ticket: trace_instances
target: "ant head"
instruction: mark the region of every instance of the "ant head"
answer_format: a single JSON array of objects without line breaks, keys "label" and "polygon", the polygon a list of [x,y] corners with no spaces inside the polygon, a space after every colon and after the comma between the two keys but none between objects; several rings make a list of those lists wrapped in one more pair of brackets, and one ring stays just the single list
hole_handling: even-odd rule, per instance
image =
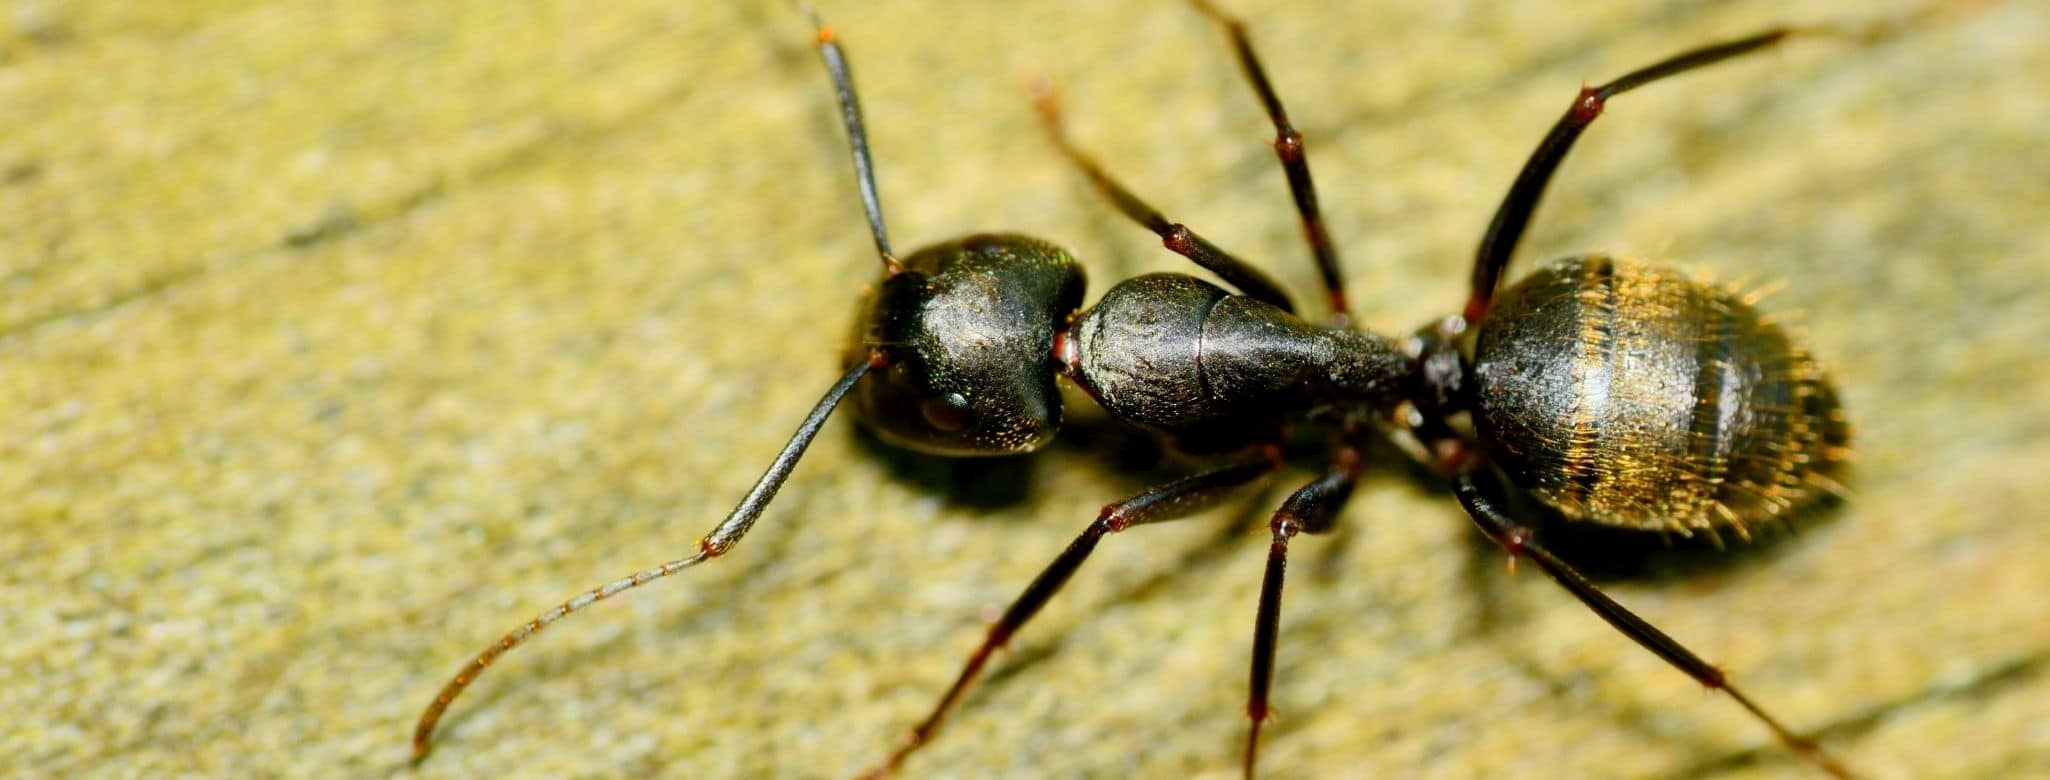
[{"label": "ant head", "polygon": [[1003,455],[1029,452],[1050,439],[1062,420],[1052,352],[1053,335],[1079,306],[1085,283],[1081,269],[1063,249],[1035,238],[1008,234],[975,235],[919,251],[903,260],[903,270],[886,278],[865,309],[854,360],[866,360],[870,348],[881,348],[887,364],[864,379],[855,391],[859,413],[882,439],[909,449],[949,456]]}]

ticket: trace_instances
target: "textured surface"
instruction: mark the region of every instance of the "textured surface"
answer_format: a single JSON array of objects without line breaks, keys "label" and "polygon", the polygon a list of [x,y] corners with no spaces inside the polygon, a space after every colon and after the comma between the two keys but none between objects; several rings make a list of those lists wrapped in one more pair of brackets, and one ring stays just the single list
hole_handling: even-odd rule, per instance
[{"label": "textured surface", "polygon": [[[1167,472],[1104,426],[1084,424],[1031,462],[966,466],[890,453],[836,422],[754,534],[726,560],[568,620],[500,664],[454,710],[428,763],[406,768],[410,721],[447,674],[486,641],[574,591],[684,551],[738,496],[827,383],[859,289],[875,272],[828,92],[799,17],[780,3],[636,2],[589,4],[237,2],[146,4],[26,1],[0,15],[0,669],[0,773],[381,775],[843,775],[873,759],[932,702],[990,619],[1103,503]],[[1735,282],[1784,282],[1766,309],[1800,319],[1856,425],[1852,499],[1796,537],[1728,556],[1681,557],[1613,590],[1859,765],[1881,776],[2009,776],[2050,772],[2050,361],[2050,11],[2028,1],[1996,4],[1870,48],[1816,41],[1618,98],[1557,181],[1524,259],[1598,249],[1679,262]],[[1441,490],[1401,469],[1384,469],[1357,496],[1338,535],[1296,544],[1266,765],[1273,775],[1766,777],[1795,771],[1756,724],[1618,637],[1539,576],[1506,577]],[[1063,86],[1077,139],[1174,216],[1261,263],[1306,299],[1314,279],[1258,114],[1215,31],[1177,2],[830,5],[863,87],[896,242],[906,248],[988,228],[1038,233],[1074,249],[1100,294],[1110,278],[1179,265],[1097,202],[1034,130],[1021,83],[1044,72]],[[1343,10],[1281,4],[1254,31],[1305,134],[1364,321],[1391,332],[1455,307],[1473,242],[1516,166],[1574,90],[1685,46],[1842,11],[1804,2],[1526,4],[1383,2]],[[1232,772],[1264,532],[1227,530],[1251,506],[1110,539],[911,769],[922,776]]]}]

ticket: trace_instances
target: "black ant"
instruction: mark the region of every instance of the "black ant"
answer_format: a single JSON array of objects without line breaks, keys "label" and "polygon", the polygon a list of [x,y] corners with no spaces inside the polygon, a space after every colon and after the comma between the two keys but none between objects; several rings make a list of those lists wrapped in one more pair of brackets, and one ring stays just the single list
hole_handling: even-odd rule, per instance
[{"label": "black ant", "polygon": [[1122,281],[1083,311],[1084,272],[1067,252],[1043,240],[1015,234],[977,234],[897,257],[888,241],[850,68],[833,31],[813,17],[817,47],[835,88],[883,277],[861,308],[861,339],[846,355],[844,371],[732,513],[700,540],[694,553],[589,590],[522,625],[466,663],[423,712],[412,740],[417,761],[449,703],[498,657],[572,611],[728,553],[753,526],[836,406],[850,396],[859,415],[884,441],[948,457],[1028,453],[1051,439],[1062,420],[1056,376],[1076,383],[1114,416],[1219,465],[1107,505],[1002,614],[932,711],[870,775],[887,775],[930,738],[991,658],[1058,592],[1107,534],[1190,516],[1279,470],[1283,443],[1298,427],[1327,433],[1331,454],[1324,474],[1291,494],[1274,514],[1254,633],[1243,771],[1253,775],[1271,687],[1284,571],[1291,538],[1330,530],[1364,469],[1361,453],[1374,436],[1388,437],[1446,480],[1481,532],[1513,557],[1528,560],[1626,636],[1707,687],[1725,692],[1790,748],[1832,775],[1849,776],[1843,764],[1789,728],[1692,651],[1615,601],[1537,540],[1531,525],[1504,508],[1500,478],[1566,519],[1641,531],[1740,535],[1837,488],[1830,476],[1846,455],[1848,430],[1827,377],[1799,345],[1737,295],[1659,267],[1598,254],[1572,257],[1545,266],[1498,294],[1498,282],[1554,171],[1609,99],[1645,84],[1830,30],[1782,28],[1687,51],[1579,93],[1524,165],[1480,241],[1464,310],[1396,339],[1350,327],[1338,258],[1322,218],[1302,146],[1240,22],[1203,0],[1192,1],[1229,36],[1238,61],[1277,132],[1274,144],[1320,273],[1332,321],[1321,327],[1298,317],[1291,297],[1266,275],[1153,209],[1068,140],[1051,91],[1040,90],[1036,106],[1060,149],[1119,210],[1237,291],[1183,274],[1157,273]]}]

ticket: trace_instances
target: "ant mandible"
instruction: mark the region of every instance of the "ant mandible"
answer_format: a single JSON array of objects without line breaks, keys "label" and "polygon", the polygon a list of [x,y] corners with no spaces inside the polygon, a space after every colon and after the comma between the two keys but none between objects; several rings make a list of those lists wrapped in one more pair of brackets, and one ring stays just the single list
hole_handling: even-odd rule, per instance
[{"label": "ant mandible", "polygon": [[1321,277],[1332,321],[1320,327],[1297,316],[1289,295],[1268,276],[1147,205],[1067,139],[1052,92],[1041,89],[1035,103],[1058,148],[1120,212],[1158,235],[1166,247],[1221,277],[1236,293],[1188,275],[1160,272],[1123,281],[1082,311],[1083,270],[1064,249],[1015,233],[972,235],[897,258],[889,245],[850,68],[834,32],[812,15],[817,47],[835,89],[883,279],[862,307],[862,339],[847,353],[845,369],[734,511],[700,540],[694,553],[591,589],[523,624],[465,664],[422,713],[413,738],[415,760],[424,757],[439,718],[459,693],[500,656],[572,611],[731,552],[773,498],[833,410],[850,395],[861,419],[890,444],[949,457],[1029,453],[1052,438],[1062,419],[1056,376],[1067,377],[1114,416],[1220,465],[1108,504],[999,617],[935,707],[870,775],[886,775],[929,740],[987,663],[1078,570],[1106,535],[1197,514],[1278,470],[1290,430],[1310,427],[1327,433],[1331,455],[1324,474],[1293,492],[1276,512],[1255,622],[1243,770],[1253,775],[1272,681],[1284,570],[1292,537],[1329,531],[1364,470],[1360,453],[1372,436],[1386,436],[1443,477],[1482,533],[1516,559],[1528,560],[1626,636],[1705,686],[1726,693],[1790,748],[1830,775],[1849,776],[1843,764],[1789,728],[1704,659],[1617,602],[1545,546],[1500,500],[1501,478],[1567,520],[1684,535],[1747,531],[1836,488],[1830,476],[1846,455],[1847,427],[1828,379],[1801,346],[1735,294],[1662,268],[1606,255],[1577,256],[1550,263],[1498,295],[1498,282],[1554,171],[1611,98],[1648,83],[1772,47],[1791,37],[1840,31],[1785,27],[1685,52],[1579,93],[1528,159],[1481,238],[1464,310],[1396,340],[1351,327],[1336,251],[1321,215],[1302,145],[1239,20],[1202,0],[1191,4],[1227,32],[1239,64],[1278,133],[1273,141]]}]

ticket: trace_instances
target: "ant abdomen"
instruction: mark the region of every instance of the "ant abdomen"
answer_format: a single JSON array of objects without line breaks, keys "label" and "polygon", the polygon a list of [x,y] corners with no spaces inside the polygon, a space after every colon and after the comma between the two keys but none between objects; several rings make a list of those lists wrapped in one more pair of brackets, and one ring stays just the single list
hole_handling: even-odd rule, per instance
[{"label": "ant abdomen", "polygon": [[1411,372],[1410,359],[1383,337],[1355,330],[1319,328],[1265,301],[1230,293],[1210,283],[1182,274],[1162,273],[1137,277],[1118,284],[1078,320],[1068,334],[1069,353],[1061,357],[1065,370],[1113,416],[1158,432],[1191,453],[1217,452],[1275,439],[1282,424],[1312,418],[1361,423],[1390,404]]},{"label": "ant abdomen", "polygon": [[860,335],[849,362],[870,361],[870,349],[881,349],[887,365],[863,378],[854,391],[857,412],[874,432],[891,444],[928,453],[953,456],[1002,455],[1028,452],[1049,441],[1061,423],[1061,405],[1051,361],[1053,335],[1079,306],[1085,285],[1083,270],[1066,251],[1046,241],[1017,234],[977,234],[920,250],[906,258],[861,308]]},{"label": "ant abdomen", "polygon": [[1614,526],[1685,533],[1727,527],[1739,530],[1792,509],[1836,484],[1828,477],[1841,460],[1849,434],[1828,378],[1799,344],[1734,292],[1635,261],[1596,255],[1565,259],[1538,270],[1499,297],[1478,335],[1475,349],[1476,427],[1504,472],[1536,498],[1569,518]]}]

